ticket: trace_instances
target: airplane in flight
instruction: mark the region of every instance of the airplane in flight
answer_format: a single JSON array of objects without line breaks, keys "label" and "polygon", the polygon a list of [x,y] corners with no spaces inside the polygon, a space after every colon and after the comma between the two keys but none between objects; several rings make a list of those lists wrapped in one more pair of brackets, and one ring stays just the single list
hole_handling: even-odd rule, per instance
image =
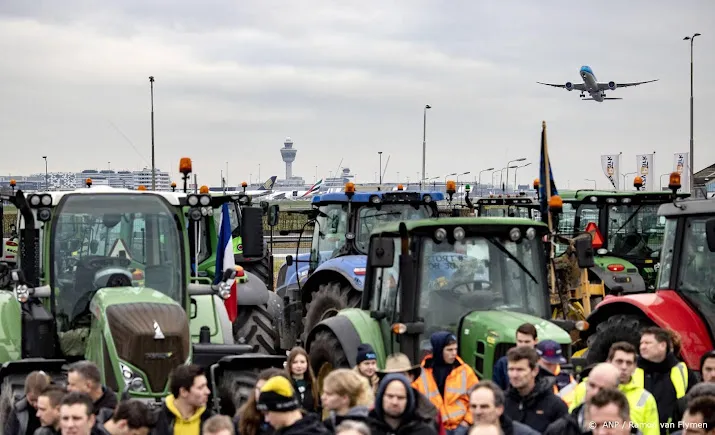
[{"label": "airplane in flight", "polygon": [[[599,102],[606,100],[619,100],[623,98],[606,97],[605,91],[610,90],[612,91],[618,88],[628,87],[657,81],[657,79],[648,81],[627,83],[617,83],[613,81],[599,83],[596,78],[590,66],[581,66],[580,73],[583,83],[577,83],[567,82],[563,85],[538,82],[536,83],[554,87],[563,88],[569,91],[576,90],[580,91],[580,96],[582,100],[591,100]],[[585,98],[584,92],[589,92],[590,98]]]}]

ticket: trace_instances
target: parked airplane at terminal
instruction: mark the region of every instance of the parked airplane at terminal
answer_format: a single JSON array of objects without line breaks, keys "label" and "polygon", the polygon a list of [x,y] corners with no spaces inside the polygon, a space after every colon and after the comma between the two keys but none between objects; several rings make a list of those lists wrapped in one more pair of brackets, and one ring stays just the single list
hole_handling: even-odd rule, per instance
[{"label": "parked airplane at terminal", "polygon": [[[590,66],[582,66],[580,70],[580,75],[584,83],[577,83],[567,82],[563,85],[538,82],[537,83],[554,87],[563,88],[569,91],[576,89],[580,91],[580,97],[584,100],[591,100],[599,102],[606,100],[619,100],[623,98],[606,97],[605,91],[610,90],[612,91],[618,88],[634,86],[657,81],[657,79],[648,81],[627,83],[617,83],[613,81],[599,83],[596,78]],[[591,98],[585,98],[584,92],[588,92]]]},{"label": "parked airplane at terminal", "polygon": [[[256,190],[246,191],[245,194],[254,197],[262,197],[273,193],[273,187],[278,176],[272,176],[267,180]],[[243,191],[242,190],[239,186],[239,191]]]}]

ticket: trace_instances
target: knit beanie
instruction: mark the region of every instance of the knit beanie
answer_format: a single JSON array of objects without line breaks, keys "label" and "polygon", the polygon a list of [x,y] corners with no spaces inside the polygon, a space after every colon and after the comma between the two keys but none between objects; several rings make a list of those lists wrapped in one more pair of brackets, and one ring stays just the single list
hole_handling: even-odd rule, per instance
[{"label": "knit beanie", "polygon": [[264,412],[268,411],[283,412],[289,412],[300,408],[300,404],[290,381],[283,376],[275,376],[267,381],[261,389],[259,397],[255,407],[260,411]]},{"label": "knit beanie", "polygon": [[364,361],[371,360],[376,360],[377,358],[376,354],[372,346],[366,343],[363,343],[358,346],[357,356],[356,359],[356,364],[359,364]]}]

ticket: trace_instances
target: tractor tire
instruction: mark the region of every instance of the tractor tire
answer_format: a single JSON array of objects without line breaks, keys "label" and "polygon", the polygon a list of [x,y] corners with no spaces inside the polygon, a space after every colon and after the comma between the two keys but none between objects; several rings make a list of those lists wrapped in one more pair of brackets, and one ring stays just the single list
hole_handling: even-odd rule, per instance
[{"label": "tractor tire", "polygon": [[307,303],[302,340],[305,344],[305,339],[312,328],[326,318],[332,317],[339,311],[345,308],[355,308],[360,306],[361,294],[348,285],[341,284],[340,282],[335,281],[319,285],[318,291],[313,293],[311,302]]},{"label": "tractor tire", "polygon": [[254,392],[255,385],[258,375],[258,371],[225,371],[222,376],[218,384],[220,403],[221,403],[221,414],[226,415],[235,415],[237,410],[243,405]]},{"label": "tractor tire", "polygon": [[233,324],[233,331],[234,339],[237,344],[248,344],[253,346],[253,352],[257,353],[273,355],[280,353],[280,341],[277,322],[279,319],[272,316],[268,306],[270,299],[268,303],[258,306],[240,306],[239,300],[238,314]]},{"label": "tractor tire", "polygon": [[653,322],[641,315],[614,315],[604,321],[596,326],[596,331],[588,340],[588,350],[586,356],[586,364],[590,365],[606,361],[611,345],[616,342],[625,341],[633,344],[638,350],[640,342],[640,331],[645,327],[653,325]]},{"label": "tractor tire", "polygon": [[270,256],[266,254],[265,256],[258,261],[242,263],[238,265],[243,267],[246,272],[249,272],[259,277],[269,290],[274,289],[274,283],[272,279],[272,268],[270,260]]},{"label": "tractor tire", "polygon": [[322,391],[324,378],[333,370],[340,368],[350,368],[345,352],[338,339],[332,331],[326,330],[317,333],[314,340],[310,346],[309,356],[310,364],[314,372],[316,379],[318,391]]}]

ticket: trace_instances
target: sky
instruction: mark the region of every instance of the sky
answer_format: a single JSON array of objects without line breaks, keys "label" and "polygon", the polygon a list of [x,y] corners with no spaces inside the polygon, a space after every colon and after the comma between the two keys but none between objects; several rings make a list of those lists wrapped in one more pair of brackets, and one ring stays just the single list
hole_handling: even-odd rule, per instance
[{"label": "sky", "polygon": [[[636,154],[656,152],[654,174],[673,171],[673,153],[689,150],[690,47],[683,37],[700,31],[695,41],[695,170],[715,163],[715,82],[709,79],[715,69],[715,32],[707,32],[715,11],[713,0],[642,0],[575,3],[566,1],[380,0],[281,0],[106,0],[100,3],[87,0],[3,0],[0,11],[0,175],[45,172],[44,154],[50,171],[79,171],[87,168],[136,170],[151,166],[150,76],[154,76],[155,164],[179,182],[178,161],[190,156],[200,184],[219,185],[222,169],[231,185],[286,174],[279,150],[288,135],[298,151],[292,172],[310,182],[348,166],[360,182],[376,182],[381,150],[385,181],[415,182],[422,167],[423,109],[427,103],[427,178],[470,171],[459,180],[474,179],[482,169],[506,167],[508,161],[521,158],[532,165],[518,170],[519,184],[529,183],[538,175],[540,126],[546,120],[550,157],[557,186],[584,187],[609,185],[600,165],[600,155],[622,153],[622,173],[636,171]],[[579,67],[590,64],[599,81],[628,82],[659,79],[654,83],[618,90],[608,96],[625,98],[601,103],[580,100],[578,93],[536,84],[579,82]],[[491,179],[489,171],[482,173],[482,182]]]}]

